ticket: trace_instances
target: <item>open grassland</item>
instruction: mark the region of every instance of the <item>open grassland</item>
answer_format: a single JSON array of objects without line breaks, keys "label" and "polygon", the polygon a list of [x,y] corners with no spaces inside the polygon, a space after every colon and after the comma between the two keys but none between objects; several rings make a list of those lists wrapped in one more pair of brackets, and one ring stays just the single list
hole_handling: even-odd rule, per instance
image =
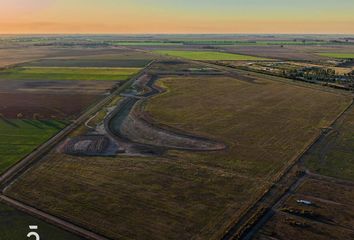
[{"label": "open grassland", "polygon": [[333,127],[333,129],[305,155],[305,164],[311,171],[330,176],[340,178],[342,178],[354,181],[354,107],[351,107]]},{"label": "open grassland", "polygon": [[60,130],[65,127],[66,124],[64,122],[56,121],[47,121],[25,120],[12,120],[0,118],[0,172],[5,170],[12,165],[34,150],[34,149],[47,140]]},{"label": "open grassland", "polygon": [[228,60],[232,60],[237,61],[235,60],[244,61],[254,61],[269,60],[265,58],[263,58],[244,55],[227,53],[223,52],[195,51],[172,51],[174,50],[168,51],[160,50],[154,52],[164,55],[168,55],[170,56],[184,58],[192,60],[201,60],[210,61],[219,60],[223,60],[227,61]]},{"label": "open grassland", "polygon": [[115,158],[65,156],[54,150],[44,158],[41,164],[26,173],[7,189],[5,194],[94,230],[113,239],[168,239],[220,239],[229,225],[268,188],[274,177],[301,153],[304,149],[320,132],[320,127],[327,127],[332,121],[349,103],[350,99],[345,96],[281,82],[267,80],[249,75],[238,78],[210,76],[184,77],[174,77],[161,79],[158,83],[169,91],[148,101],[145,109],[153,120],[179,130],[223,142],[228,146],[225,150],[212,152],[170,151],[159,157],[129,157],[119,156]]},{"label": "open grassland", "polygon": [[354,59],[354,53],[318,53],[318,55],[326,57],[341,59]]},{"label": "open grassland", "polygon": [[39,230],[35,231],[41,236],[41,239],[60,240],[78,240],[83,239],[70,233],[64,231],[45,222],[28,215],[8,206],[0,202],[0,239],[6,240],[25,239],[27,235],[30,231],[29,229],[29,225],[37,225]]},{"label": "open grassland", "polygon": [[20,68],[16,68],[0,71],[0,78],[8,80],[14,79],[12,80],[102,80],[111,81],[126,80],[132,75],[137,73],[141,68],[84,68],[72,67],[68,68],[54,67],[22,67]]}]

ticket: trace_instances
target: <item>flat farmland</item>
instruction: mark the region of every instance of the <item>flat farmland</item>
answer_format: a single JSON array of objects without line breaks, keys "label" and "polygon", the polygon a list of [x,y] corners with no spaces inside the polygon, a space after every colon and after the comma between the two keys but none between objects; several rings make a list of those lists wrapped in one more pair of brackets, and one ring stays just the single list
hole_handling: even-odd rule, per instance
[{"label": "flat farmland", "polygon": [[145,114],[156,123],[180,131],[218,141],[228,145],[224,150],[208,152],[198,152],[178,150],[170,150],[160,156],[153,157],[123,156],[107,158],[103,157],[82,157],[63,155],[54,149],[42,159],[41,163],[27,172],[6,190],[5,194],[53,214],[70,220],[114,239],[220,239],[230,225],[268,188],[275,177],[307,147],[320,133],[320,128],[327,127],[349,104],[351,99],[344,95],[291,84],[286,81],[273,81],[251,74],[236,78],[221,76],[170,77],[159,79],[158,85],[168,90],[146,102],[144,106]]},{"label": "flat farmland", "polygon": [[21,93],[0,93],[0,112],[2,116],[7,118],[46,119],[73,119],[86,108],[98,99],[98,95],[78,94],[43,94]]},{"label": "flat farmland", "polygon": [[11,46],[11,47],[0,48],[0,67],[3,67],[15,64],[24,63],[22,62],[32,61],[48,55],[48,54],[52,54],[57,51],[47,48],[28,48],[15,46]]},{"label": "flat farmland", "polygon": [[38,232],[42,239],[61,240],[83,240],[83,239],[74,235],[64,231],[45,222],[37,219],[31,216],[25,214],[0,202],[0,236],[4,239],[22,239],[28,234],[29,230],[28,225],[37,225],[39,229]]},{"label": "flat farmland", "polygon": [[[287,60],[297,60],[316,62],[321,62],[329,60],[332,54],[341,56],[349,53],[353,53],[354,49],[353,45],[342,45],[344,46],[336,45],[331,46],[303,45],[304,46],[296,45],[284,45],[283,47],[279,46],[238,46],[225,46],[224,49],[231,53],[242,54],[247,55],[258,56],[264,58],[278,59]],[[329,53],[331,55],[326,55]]]},{"label": "flat farmland", "polygon": [[151,61],[156,57],[152,54],[143,52],[139,52],[130,50],[112,50],[109,52],[115,52],[108,55],[107,51],[100,51],[103,53],[99,55],[99,51],[94,54],[88,55],[82,54],[78,56],[67,56],[51,58],[45,58],[34,61],[26,62],[20,66],[39,67],[83,67],[106,68],[141,68],[147,65]]},{"label": "flat farmland", "polygon": [[183,42],[167,42],[149,41],[116,41],[118,42],[113,42],[112,45],[121,46],[174,46],[183,45]]},{"label": "flat farmland", "polygon": [[[239,170],[245,168],[235,164],[248,162],[249,169],[253,176],[262,175],[270,171],[274,174],[286,163],[286,159],[290,160],[295,156],[319,134],[320,128],[328,126],[335,117],[351,103],[351,97],[312,89],[305,86],[296,86],[285,82],[269,81],[259,75],[247,75],[250,77],[241,80],[224,77],[210,77],[196,78],[176,77],[166,78],[159,81],[160,86],[168,89],[168,93],[160,95],[152,99],[146,106],[146,111],[154,121],[184,131],[222,141],[228,145],[227,154],[222,157],[224,161],[231,164]],[[220,161],[213,161],[207,160],[217,167]],[[328,103],[322,106],[323,101]]]},{"label": "flat farmland", "polygon": [[21,67],[19,68],[14,68],[6,70],[0,71],[0,78],[2,79],[9,80],[13,79],[14,80],[90,80],[111,81],[115,81],[126,80],[132,75],[137,73],[141,68],[84,68],[72,67],[68,68],[54,67]]},{"label": "flat farmland", "polygon": [[354,179],[354,109],[353,105],[335,124],[321,141],[317,142],[304,157],[305,166],[314,172],[333,177],[345,179],[353,181]]},{"label": "flat farmland", "polygon": [[14,65],[25,65],[29,63],[33,64],[35,66],[61,66],[57,64],[59,63],[63,64],[63,67],[74,66],[80,67],[77,63],[82,64],[82,67],[143,67],[150,61],[153,59],[153,55],[147,53],[116,47],[102,47],[88,48],[84,46],[64,47],[59,45],[43,46],[36,46],[31,43],[29,44],[11,41],[4,43],[0,41],[0,67],[4,67]]},{"label": "flat farmland", "polygon": [[296,48],[292,46],[286,46],[282,47],[278,46],[228,46],[226,48],[228,52],[240,54],[258,56],[264,58],[278,59],[287,60],[310,60],[312,61],[324,59],[326,58],[306,51],[302,48]]},{"label": "flat farmland", "polygon": [[49,121],[27,120],[20,120],[6,119],[1,116],[0,121],[0,172],[2,172],[15,163],[31,152],[39,145],[46,141],[56,133],[66,126],[66,122],[60,121]]},{"label": "flat farmland", "polygon": [[269,60],[265,58],[256,57],[245,55],[236,54],[223,52],[200,51],[187,51],[175,50],[177,51],[171,50],[161,50],[159,51],[155,51],[156,53],[164,55],[168,55],[170,56],[184,58],[192,60],[203,60],[207,61],[222,60],[246,61],[258,61]]},{"label": "flat farmland", "polygon": [[[36,65],[47,64],[51,66],[59,66],[53,63],[52,59],[63,59],[59,61],[65,65],[69,65],[73,62],[64,63],[64,59],[69,60],[81,59],[85,61],[84,59],[92,59],[88,60],[91,65],[83,67],[98,67],[102,66],[111,67],[142,67],[152,57],[147,54],[135,52],[129,50],[100,48],[90,49],[84,47],[64,48],[66,47],[50,46],[46,47],[42,46],[34,46],[18,43],[11,42],[0,46],[0,67],[4,67],[14,65],[21,65],[29,63]],[[125,66],[124,60],[130,60],[130,65]],[[119,65],[114,62],[115,58],[121,64]],[[107,61],[107,58],[110,58],[111,62]],[[140,65],[136,65],[139,63],[140,61]]]},{"label": "flat farmland", "polygon": [[143,67],[148,64],[152,60],[148,59],[116,59],[114,58],[110,59],[106,56],[101,57],[97,56],[96,58],[92,57],[82,58],[76,58],[60,59],[62,58],[54,59],[43,59],[27,63],[24,65],[31,67],[90,67],[117,68],[121,67],[122,68],[127,67],[125,68],[132,67]]}]

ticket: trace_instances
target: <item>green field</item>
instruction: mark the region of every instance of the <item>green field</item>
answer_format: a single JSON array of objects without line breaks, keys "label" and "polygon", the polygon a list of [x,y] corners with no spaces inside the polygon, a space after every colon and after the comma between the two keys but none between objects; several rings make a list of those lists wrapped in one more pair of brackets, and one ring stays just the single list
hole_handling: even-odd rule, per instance
[{"label": "green field", "polygon": [[158,50],[160,51],[155,51],[156,53],[164,55],[168,55],[170,56],[184,58],[192,60],[198,60],[213,61],[217,60],[234,61],[256,61],[267,60],[269,59],[256,57],[246,55],[234,54],[221,52],[199,51],[170,51]]},{"label": "green field", "polygon": [[31,152],[39,145],[47,140],[56,133],[60,130],[65,127],[66,124],[64,122],[56,121],[48,121],[26,120],[11,120],[0,118],[0,173],[2,172],[15,163]]},{"label": "green field", "polygon": [[354,53],[318,53],[318,55],[326,57],[341,59],[354,59]]},{"label": "green field", "polygon": [[0,71],[0,79],[11,80],[76,80],[104,80],[111,81],[126,80],[132,75],[137,73],[141,68],[97,68],[65,67],[21,67],[17,68],[9,69]]},{"label": "green field", "polygon": [[70,233],[64,231],[45,222],[28,215],[19,211],[0,202],[0,240],[6,240],[27,239],[27,235],[30,231],[29,230],[29,225],[37,225],[39,230],[36,232],[40,234],[41,239],[54,240],[78,240],[83,239]]}]

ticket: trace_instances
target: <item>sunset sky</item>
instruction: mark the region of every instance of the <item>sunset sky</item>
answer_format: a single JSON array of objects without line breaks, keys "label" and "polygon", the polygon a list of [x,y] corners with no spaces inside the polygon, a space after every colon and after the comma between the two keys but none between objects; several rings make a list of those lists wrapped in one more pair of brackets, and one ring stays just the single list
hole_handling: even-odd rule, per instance
[{"label": "sunset sky", "polygon": [[354,0],[0,0],[0,33],[132,33],[333,33],[354,34]]}]

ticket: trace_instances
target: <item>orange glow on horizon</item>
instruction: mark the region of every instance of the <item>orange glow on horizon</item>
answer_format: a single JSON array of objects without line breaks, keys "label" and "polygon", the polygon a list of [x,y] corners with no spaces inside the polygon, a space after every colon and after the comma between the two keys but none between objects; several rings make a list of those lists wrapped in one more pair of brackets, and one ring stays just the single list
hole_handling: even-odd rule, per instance
[{"label": "orange glow on horizon", "polygon": [[105,0],[76,0],[75,2],[67,0],[0,0],[3,2],[0,11],[0,34],[9,34],[72,33],[125,33],[129,34],[140,33],[261,33],[313,33],[354,34],[354,1],[344,0],[340,11],[336,11],[335,7],[340,8],[339,3],[334,5],[332,1],[321,0],[322,5],[318,5],[319,0],[314,0],[318,4],[301,0],[297,0],[297,5],[292,6],[288,1],[270,0],[267,5],[263,1],[253,0],[259,4],[252,4],[239,0],[220,0],[224,5],[216,4],[211,0],[197,1],[180,0],[180,4],[167,0],[155,0],[150,5],[144,0],[121,1]]}]

